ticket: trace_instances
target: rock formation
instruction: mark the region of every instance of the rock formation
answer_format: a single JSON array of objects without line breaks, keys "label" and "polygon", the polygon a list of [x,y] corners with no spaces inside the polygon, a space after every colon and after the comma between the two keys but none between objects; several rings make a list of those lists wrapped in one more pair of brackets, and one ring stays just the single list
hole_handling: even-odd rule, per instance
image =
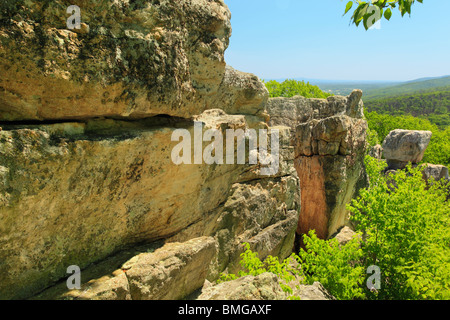
[{"label": "rock formation", "polygon": [[384,157],[387,161],[388,167],[393,170],[405,168],[408,163],[417,164],[421,162],[424,156],[424,154],[430,142],[432,132],[428,131],[415,131],[398,129],[390,132],[383,142],[383,153]]},{"label": "rock formation", "polygon": [[450,183],[449,173],[449,169],[443,165],[425,164],[424,163],[423,176],[425,180],[430,182],[437,181],[442,181],[440,180],[449,181]]},{"label": "rock formation", "polygon": [[[28,298],[61,281],[64,290],[68,266],[77,265],[82,269],[84,294],[63,292],[52,288],[41,294],[55,298],[137,298],[150,299],[181,298],[202,286],[204,278],[214,279],[221,271],[238,269],[242,242],[248,242],[262,257],[272,254],[286,257],[292,251],[299,210],[299,182],[293,166],[294,157],[288,129],[280,127],[280,170],[273,176],[261,176],[261,165],[174,165],[170,154],[176,143],[171,140],[174,130],[183,129],[194,135],[194,121],[203,123],[202,134],[209,129],[268,129],[264,107],[268,97],[264,84],[254,75],[243,73],[226,66],[223,56],[231,34],[229,9],[222,1],[101,1],[91,4],[79,2],[85,33],[66,29],[66,2],[57,0],[45,4],[40,1],[2,2],[0,30],[0,149],[0,299]],[[187,273],[202,275],[192,286],[170,296],[147,289],[161,277],[153,261],[180,259],[173,272],[178,272],[176,285],[186,281]],[[139,255],[137,264],[124,274],[121,268],[136,252],[135,247],[161,242],[166,245],[153,255]],[[180,243],[183,258],[172,250],[171,243]],[[161,288],[173,291],[174,284],[162,281]],[[208,247],[189,245],[195,238]],[[112,274],[104,272],[108,260]]]},{"label": "rock formation", "polygon": [[248,276],[214,286],[208,286],[203,289],[197,300],[284,300],[293,296],[300,298],[300,300],[335,300],[323,287],[320,283],[316,282],[312,285],[308,285],[292,284],[292,294],[283,291],[280,285],[279,279],[273,273],[264,273],[258,276]]},{"label": "rock formation", "polygon": [[[175,0],[153,1],[102,0],[94,2],[72,1],[81,8],[82,30],[68,30],[67,25],[66,1],[19,1],[0,2],[0,183],[0,299],[183,299],[201,288],[205,280],[215,281],[221,272],[237,273],[244,241],[263,259],[269,255],[285,258],[292,252],[296,233],[315,227],[325,238],[345,223],[345,205],[354,193],[363,176],[362,158],[366,125],[362,118],[361,94],[358,90],[348,97],[332,97],[327,100],[300,98],[268,100],[268,91],[255,75],[240,72],[226,65],[224,55],[231,33],[230,12],[222,0]],[[224,135],[227,129],[277,129],[280,137],[279,171],[263,177],[261,164],[209,164],[174,165],[170,154],[177,142],[172,141],[173,131],[181,129],[193,136],[200,121],[202,134],[213,128]],[[82,290],[69,290],[66,285],[67,268],[73,264],[81,268]],[[303,204],[300,209],[300,190]]]},{"label": "rock formation", "polygon": [[314,228],[320,238],[326,239],[347,223],[348,218],[346,207],[359,188],[365,185],[366,179],[363,161],[366,145],[367,122],[363,118],[363,105],[361,100],[362,94],[361,90],[356,90],[347,97],[330,97],[326,99],[308,99],[299,96],[291,98],[278,98],[268,99],[267,110],[271,116],[270,125],[285,125],[290,127],[293,134],[292,143],[295,147],[295,166],[300,180],[301,198],[301,210],[297,234],[301,236]]},{"label": "rock formation", "polygon": [[431,140],[432,132],[428,131],[418,131],[397,129],[390,132],[383,142],[383,147],[381,151],[387,163],[386,173],[395,173],[395,171],[403,169],[409,164],[416,168],[419,164],[423,169],[423,179],[429,182],[444,180],[449,180],[449,173],[448,168],[442,165],[428,164],[430,163],[420,164],[423,159],[426,150]]}]

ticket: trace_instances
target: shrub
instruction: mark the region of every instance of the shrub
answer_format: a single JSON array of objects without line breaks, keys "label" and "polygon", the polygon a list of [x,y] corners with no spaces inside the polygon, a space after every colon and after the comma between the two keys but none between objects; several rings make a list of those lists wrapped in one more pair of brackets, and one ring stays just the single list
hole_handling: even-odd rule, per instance
[{"label": "shrub", "polygon": [[354,238],[344,246],[340,246],[336,238],[327,241],[319,239],[316,235],[314,231],[310,231],[308,235],[303,235],[306,250],[301,249],[298,258],[305,276],[305,283],[310,285],[317,281],[321,283],[328,291],[332,295],[339,300],[343,300],[360,299],[364,298],[364,291],[362,285],[365,279],[364,268],[359,264],[363,254],[358,237]]},{"label": "shrub", "polygon": [[317,86],[312,85],[308,82],[287,79],[281,83],[274,80],[264,82],[270,94],[270,97],[292,97],[298,95],[302,96],[306,98],[326,98],[332,95],[324,92]]},{"label": "shrub", "polygon": [[370,180],[370,188],[360,191],[360,196],[351,203],[348,207],[356,224],[356,229],[364,234],[362,245],[364,259],[363,266],[376,265],[381,269],[383,281],[381,291],[367,293],[368,298],[375,299],[450,299],[450,228],[449,219],[450,207],[446,199],[446,192],[438,182],[429,187],[423,179],[421,169],[409,167],[405,170],[401,170],[387,177],[380,173],[384,165],[371,157],[366,157],[366,165]]},{"label": "shrub", "polygon": [[[242,255],[241,264],[246,271],[239,272],[239,276],[256,275],[266,272],[272,272],[282,280],[284,291],[292,293],[292,289],[285,284],[300,276],[304,284],[312,284],[318,280],[336,299],[393,299],[397,300],[420,299],[450,299],[450,204],[446,199],[448,190],[440,183],[428,185],[423,179],[420,167],[414,168],[410,166],[387,177],[383,173],[385,163],[366,155],[366,169],[370,179],[369,187],[360,191],[360,195],[348,206],[359,235],[343,246],[339,245],[336,239],[326,240],[318,239],[314,231],[304,236],[305,249],[281,262],[275,257],[270,256],[263,262],[258,258],[258,254],[251,251],[249,244],[245,244],[246,250]],[[369,290],[365,284],[365,271],[375,265],[381,269],[381,288],[377,290]],[[236,279],[237,275],[222,275],[222,281]],[[294,268],[291,264],[292,259],[296,259],[300,264],[300,268]]]}]

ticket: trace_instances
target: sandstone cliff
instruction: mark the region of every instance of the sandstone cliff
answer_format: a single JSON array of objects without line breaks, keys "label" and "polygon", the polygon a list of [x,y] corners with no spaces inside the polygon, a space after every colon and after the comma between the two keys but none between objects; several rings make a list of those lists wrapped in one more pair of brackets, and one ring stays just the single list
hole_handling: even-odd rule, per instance
[{"label": "sandstone cliff", "polygon": [[362,94],[361,90],[355,90],[347,97],[337,97],[333,96],[326,99],[309,99],[299,96],[291,98],[273,98],[268,101],[267,110],[271,116],[270,125],[285,125],[291,127],[292,137],[291,144],[295,146],[295,167],[300,178],[301,200],[301,210],[297,232],[300,236],[312,229],[316,230],[318,236],[323,239],[327,239],[348,223],[348,214],[346,206],[360,188],[365,186],[367,182],[364,166],[364,158],[366,147],[367,122],[363,118],[363,111]]},{"label": "sandstone cliff", "polygon": [[[285,259],[292,251],[296,234],[313,226],[330,232],[344,223],[344,204],[353,194],[362,171],[360,160],[363,147],[364,128],[358,94],[326,100],[307,100],[298,97],[278,104],[268,101],[268,91],[255,75],[240,72],[226,65],[224,55],[231,33],[230,12],[222,0],[125,0],[71,1],[81,8],[83,27],[80,31],[66,29],[67,1],[19,1],[2,1],[0,5],[0,218],[0,299],[42,298],[61,299],[182,299],[201,288],[206,279],[215,280],[222,271],[238,271],[242,243],[247,242],[263,258],[273,254]],[[202,134],[212,128],[224,133],[228,129],[278,129],[280,136],[280,160],[278,173],[262,177],[260,164],[194,165],[175,165],[171,158],[173,130],[183,129],[195,136],[195,122],[202,122]],[[82,290],[67,290],[67,268],[73,264],[82,269]],[[288,107],[302,100],[294,115]],[[316,202],[308,201],[310,196],[319,198]],[[300,189],[304,190],[300,209]]]}]

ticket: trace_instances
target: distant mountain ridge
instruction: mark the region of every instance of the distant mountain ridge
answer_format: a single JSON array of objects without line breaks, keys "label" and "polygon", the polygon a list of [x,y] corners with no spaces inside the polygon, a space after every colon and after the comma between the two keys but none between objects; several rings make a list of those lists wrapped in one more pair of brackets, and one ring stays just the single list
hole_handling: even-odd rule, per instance
[{"label": "distant mountain ridge", "polygon": [[[403,82],[387,81],[366,81],[334,80],[329,80],[305,78],[292,78],[295,80],[304,81],[317,86],[322,90],[328,93],[339,95],[348,95],[355,89],[361,89],[364,94],[363,98],[365,101],[419,92],[434,91],[445,91],[450,90],[450,75],[434,77],[426,77]],[[274,79],[281,82],[286,79]]]},{"label": "distant mountain ridge", "polygon": [[450,91],[450,76],[444,76],[446,77],[430,78],[423,78],[427,80],[423,80],[419,79],[407,82],[397,85],[380,88],[366,90],[364,93],[364,97],[365,101],[390,97],[405,95],[415,93],[424,93],[432,91]]}]

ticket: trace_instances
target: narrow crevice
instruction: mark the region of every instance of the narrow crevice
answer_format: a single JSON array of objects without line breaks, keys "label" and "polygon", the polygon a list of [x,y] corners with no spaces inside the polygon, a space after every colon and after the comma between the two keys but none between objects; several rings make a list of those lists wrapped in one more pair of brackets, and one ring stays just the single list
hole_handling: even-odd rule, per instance
[{"label": "narrow crevice", "polygon": [[61,138],[67,142],[72,142],[78,140],[99,141],[107,139],[124,140],[136,137],[143,132],[168,128],[188,128],[193,126],[193,120],[165,115],[157,115],[157,116],[139,119],[105,118],[94,118],[83,120],[55,120],[37,121],[33,120],[15,121],[4,121],[0,122],[0,131],[33,130],[40,130],[48,133],[51,140],[55,140],[57,144]]}]

